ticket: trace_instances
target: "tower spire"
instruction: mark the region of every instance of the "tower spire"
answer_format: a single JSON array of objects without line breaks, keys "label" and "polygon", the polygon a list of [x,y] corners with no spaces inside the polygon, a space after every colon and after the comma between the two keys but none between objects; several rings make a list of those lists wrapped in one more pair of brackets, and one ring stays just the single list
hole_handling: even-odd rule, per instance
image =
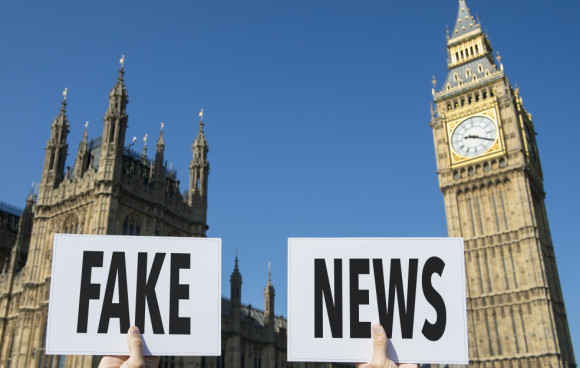
[{"label": "tower spire", "polygon": [[457,38],[476,30],[481,30],[479,22],[473,18],[467,5],[465,0],[459,0],[458,14],[455,26],[453,31],[450,37],[452,39]]},{"label": "tower spire", "polygon": [[128,94],[125,87],[124,82],[124,57],[123,55],[121,66],[118,73],[118,78],[116,83],[109,95],[109,108],[107,112],[113,115],[117,115],[125,113],[125,108],[128,101]]},{"label": "tower spire", "polygon": [[83,134],[83,138],[79,146],[75,163],[73,168],[73,172],[75,177],[81,177],[88,168],[88,164],[89,156],[87,151],[88,129],[89,121],[86,121],[85,125],[85,129]]},{"label": "tower spire", "polygon": [[161,126],[159,138],[158,138],[156,147],[155,164],[155,175],[157,180],[161,180],[165,177],[164,168],[164,148],[165,146],[163,136],[164,123],[161,121]]},{"label": "tower spire", "polygon": [[127,126],[128,116],[126,112],[126,106],[128,103],[128,94],[125,88],[124,81],[124,56],[120,59],[121,65],[116,83],[109,93],[109,105],[105,114],[102,141],[101,152],[99,159],[99,174],[103,180],[107,175],[107,179],[120,179],[125,136]]},{"label": "tower spire", "polygon": [[271,278],[271,265],[268,261],[268,280],[266,286],[264,290],[264,304],[265,302],[264,309],[265,313],[264,314],[264,319],[267,321],[273,321],[274,317],[274,306],[275,290],[272,283]]},{"label": "tower spire", "polygon": [[163,130],[164,132],[164,122],[161,122],[160,134],[158,139],[157,144],[158,149],[159,151],[159,147],[164,147]]},{"label": "tower spire", "polygon": [[242,276],[239,270],[238,263],[238,258],[236,254],[235,261],[235,266],[230,278],[231,289],[231,293],[230,297],[233,305],[238,308],[241,304],[241,294]]},{"label": "tower spire", "polygon": [[209,148],[204,132],[203,108],[199,114],[200,120],[198,133],[192,147],[193,157],[190,163],[190,172],[189,195],[188,201],[190,205],[196,200],[207,201],[207,183],[209,171],[209,163],[207,159],[207,155]]},{"label": "tower spire", "polygon": [[493,58],[491,44],[482,30],[480,22],[472,16],[465,0],[458,0],[458,11],[455,25],[453,31],[447,35],[448,66],[449,72],[439,92],[434,88],[434,97],[437,99],[439,95],[447,93],[454,93],[458,90],[483,81],[501,77],[504,71],[498,69]]},{"label": "tower spire", "polygon": [[61,107],[59,113],[51,125],[51,135],[46,146],[45,160],[43,172],[42,184],[49,184],[56,188],[63,178],[63,177],[68,147],[67,141],[67,137],[69,130],[69,124],[66,112],[66,105],[67,87],[63,92],[63,99],[61,103]]}]

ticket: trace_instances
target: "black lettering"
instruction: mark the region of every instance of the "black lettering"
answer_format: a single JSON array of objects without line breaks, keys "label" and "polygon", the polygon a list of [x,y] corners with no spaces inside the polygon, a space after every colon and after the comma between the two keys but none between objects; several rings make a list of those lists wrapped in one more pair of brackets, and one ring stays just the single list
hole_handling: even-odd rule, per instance
[{"label": "black lettering", "polygon": [[179,273],[181,269],[190,269],[190,254],[184,253],[173,253],[171,257],[170,286],[170,305],[169,334],[190,334],[191,327],[190,318],[188,317],[179,317],[179,300],[189,299],[189,285],[179,283]]},{"label": "black lettering", "polygon": [[165,257],[165,253],[156,253],[148,278],[147,275],[147,253],[138,252],[137,276],[136,297],[135,325],[140,329],[141,333],[145,333],[145,303],[147,303],[150,317],[154,334],[164,334],[164,330],[162,321],[155,289]]},{"label": "black lettering", "polygon": [[79,303],[79,309],[77,325],[77,333],[87,333],[89,303],[91,299],[99,299],[100,295],[100,284],[90,284],[91,278],[92,267],[102,267],[103,261],[103,252],[93,251],[85,251],[83,254],[83,260],[81,274],[81,279]]},{"label": "black lettering", "polygon": [[350,338],[371,338],[371,322],[359,322],[359,306],[362,304],[369,304],[369,290],[359,290],[359,275],[364,274],[369,274],[369,259],[351,259],[349,265],[350,285]]},{"label": "black lettering", "polygon": [[392,330],[394,314],[394,301],[396,293],[398,303],[399,317],[401,325],[402,338],[409,339],[413,337],[414,316],[415,310],[416,290],[418,263],[418,259],[409,259],[407,299],[405,299],[405,294],[403,285],[401,263],[400,259],[391,259],[389,286],[388,304],[385,299],[386,293],[385,289],[383,268],[381,259],[373,259],[373,266],[377,296],[377,301],[379,313],[379,319],[386,332],[388,338],[392,338]]},{"label": "black lettering", "polygon": [[440,339],[444,333],[446,326],[446,309],[444,301],[440,294],[434,289],[431,283],[432,274],[436,273],[441,277],[445,264],[439,257],[431,257],[426,261],[422,274],[422,284],[423,292],[427,301],[432,305],[436,312],[437,316],[436,322],[432,324],[426,319],[422,329],[422,332],[424,336],[431,341],[436,341]]},{"label": "black lettering", "polygon": [[373,259],[373,269],[377,299],[379,318],[380,323],[384,328],[388,338],[392,338],[392,327],[393,321],[392,310],[392,306],[389,305],[387,310],[386,295],[383,267],[382,259]]},{"label": "black lettering", "polygon": [[334,259],[334,284],[335,298],[333,299],[326,264],[324,259],[315,259],[314,266],[314,304],[315,311],[314,322],[315,338],[323,338],[323,312],[322,299],[324,298],[330,326],[332,338],[343,338],[342,313],[343,308],[342,301],[342,259]]},{"label": "black lettering", "polygon": [[[98,330],[98,333],[108,333],[109,322],[111,318],[119,318],[120,330],[120,334],[125,334],[130,327],[129,308],[125,256],[125,252],[113,252],[105,292]],[[118,279],[118,295],[119,303],[112,303],[115,285]]]}]

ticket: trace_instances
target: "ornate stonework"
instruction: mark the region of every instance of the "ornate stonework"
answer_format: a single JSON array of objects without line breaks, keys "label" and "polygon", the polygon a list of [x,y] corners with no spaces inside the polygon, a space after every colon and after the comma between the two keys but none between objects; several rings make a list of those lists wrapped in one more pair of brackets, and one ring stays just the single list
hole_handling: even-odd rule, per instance
[{"label": "ornate stonework", "polygon": [[[444,196],[449,236],[465,238],[470,367],[576,367],[544,201],[543,177],[531,115],[524,108],[519,93],[508,81],[499,57],[494,61],[491,45],[478,21],[473,19],[464,0],[460,0],[457,22],[452,34],[448,36],[449,75],[440,91],[434,91],[435,110],[430,124],[433,131],[440,188]],[[481,115],[485,119],[470,119]],[[457,129],[464,129],[456,135]]]}]

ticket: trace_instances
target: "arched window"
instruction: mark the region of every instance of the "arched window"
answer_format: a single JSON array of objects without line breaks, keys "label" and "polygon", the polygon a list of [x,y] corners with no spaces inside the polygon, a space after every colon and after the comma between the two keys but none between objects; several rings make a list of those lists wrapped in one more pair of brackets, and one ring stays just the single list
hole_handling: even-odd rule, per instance
[{"label": "arched window", "polygon": [[123,223],[122,232],[123,235],[132,235],[139,236],[140,234],[140,223],[138,219],[135,215],[131,214],[125,218],[125,219]]},{"label": "arched window", "polygon": [[77,234],[79,229],[77,217],[73,214],[70,214],[66,219],[64,223],[63,230],[64,234]]}]

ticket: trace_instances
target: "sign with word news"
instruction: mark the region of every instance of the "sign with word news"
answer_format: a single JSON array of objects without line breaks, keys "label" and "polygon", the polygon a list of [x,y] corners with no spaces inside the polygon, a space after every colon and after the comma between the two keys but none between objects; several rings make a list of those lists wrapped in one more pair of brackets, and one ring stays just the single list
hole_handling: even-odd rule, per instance
[{"label": "sign with word news", "polygon": [[381,323],[389,337],[388,357],[395,362],[446,364],[468,364],[468,352],[464,257],[463,238],[290,238],[288,247],[288,361],[348,362],[369,362],[373,352],[371,329],[372,323]]},{"label": "sign with word news", "polygon": [[145,355],[221,355],[221,239],[161,237],[56,234],[54,238],[46,347],[46,354],[73,355],[128,355],[127,332],[130,326],[137,325],[143,336]]}]

